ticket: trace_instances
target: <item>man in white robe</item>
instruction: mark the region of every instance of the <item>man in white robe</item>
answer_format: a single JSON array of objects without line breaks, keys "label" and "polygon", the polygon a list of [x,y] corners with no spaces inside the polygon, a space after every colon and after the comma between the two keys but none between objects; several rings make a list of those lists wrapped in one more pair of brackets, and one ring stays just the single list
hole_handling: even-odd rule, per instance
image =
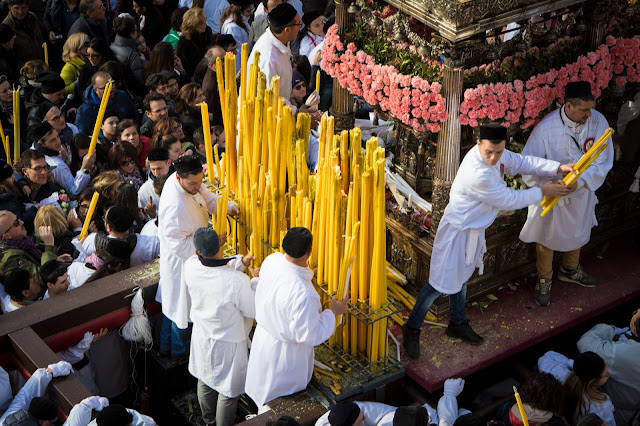
[{"label": "man in white robe", "polygon": [[[163,188],[158,218],[158,232],[160,240],[160,277],[156,300],[162,304],[162,311],[165,317],[161,330],[160,351],[176,357],[184,357],[187,353],[187,346],[190,300],[184,280],[183,270],[184,262],[196,252],[193,243],[193,235],[198,228],[207,227],[211,216],[217,210],[217,196],[202,185],[203,173],[202,166],[197,156],[188,155],[179,158],[174,164],[176,172],[169,177]],[[239,213],[239,208],[235,203],[229,202],[227,214],[235,215]]]},{"label": "man in white robe", "polygon": [[337,316],[347,312],[347,299],[338,302],[334,297],[330,304],[330,308],[323,311],[320,298],[311,281],[314,273],[307,265],[312,246],[312,234],[307,228],[295,227],[289,230],[285,236],[282,244],[285,254],[277,252],[268,256],[261,265],[259,284],[256,290],[256,317],[257,325],[254,335],[248,366],[245,390],[259,408],[273,399],[291,394],[305,389],[312,377],[314,361],[314,346],[321,344],[333,334]]},{"label": "man in white robe", "polygon": [[[610,139],[607,148],[578,179],[577,188],[571,195],[560,200],[556,205],[545,217],[541,217],[542,208],[537,202],[530,205],[527,219],[519,238],[526,243],[535,242],[537,254],[537,269],[538,279],[535,290],[535,300],[541,306],[549,306],[553,271],[552,266],[554,251],[564,252],[562,264],[558,273],[558,280],[575,283],[585,287],[593,287],[597,285],[597,279],[583,271],[579,263],[580,250],[590,239],[591,228],[597,225],[595,206],[598,202],[595,192],[603,183],[613,164],[614,152]],[[550,113],[534,128],[523,150],[522,155],[530,155],[566,163],[576,163],[600,137],[609,126],[603,115],[593,109],[595,103],[589,82],[571,82],[565,88],[565,104],[561,108]],[[559,176],[541,177],[533,176],[523,173],[523,179],[529,187],[540,187],[551,179],[555,179]]]},{"label": "man in white robe", "polygon": [[561,165],[557,162],[529,156],[523,156],[506,150],[506,130],[502,125],[482,125],[477,143],[466,155],[461,164],[450,191],[450,200],[441,219],[434,242],[431,260],[429,282],[422,288],[407,322],[402,329],[404,347],[409,357],[415,359],[419,357],[419,335],[425,316],[436,297],[442,293],[449,295],[450,318],[446,334],[477,346],[485,340],[473,331],[466,318],[465,307],[467,282],[477,268],[483,273],[483,258],[486,248],[484,233],[501,211],[516,210],[541,201],[544,196],[565,196],[572,190],[560,181],[549,181],[543,186],[525,190],[515,190],[507,187],[504,177],[505,172],[512,174],[535,174],[554,176],[558,173],[566,174],[574,170],[571,165]]},{"label": "man in white robe", "polygon": [[[189,365],[189,372],[198,379],[197,392],[203,420],[207,425],[230,426],[234,424],[238,400],[244,391],[248,359],[248,333],[251,329],[255,315],[254,293],[249,277],[243,272],[254,258],[249,255],[223,259],[218,234],[212,228],[199,228],[194,235],[194,244],[196,253],[185,262],[185,281],[191,301],[190,317],[193,322],[193,327]],[[257,277],[258,269],[250,270],[253,276]]]}]

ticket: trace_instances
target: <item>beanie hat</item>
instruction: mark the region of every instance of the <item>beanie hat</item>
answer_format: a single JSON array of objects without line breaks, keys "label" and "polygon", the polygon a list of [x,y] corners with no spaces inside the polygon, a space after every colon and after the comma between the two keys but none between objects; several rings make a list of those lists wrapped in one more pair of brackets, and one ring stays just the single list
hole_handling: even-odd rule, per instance
[{"label": "beanie hat", "polygon": [[52,71],[45,71],[38,74],[36,81],[41,84],[41,92],[44,94],[50,94],[58,92],[65,89],[65,85],[64,81],[60,76],[60,75]]},{"label": "beanie hat", "polygon": [[358,418],[361,410],[358,405],[353,402],[349,401],[342,401],[332,408],[329,414],[328,419],[330,426],[352,426]]},{"label": "beanie hat", "polygon": [[36,144],[44,137],[50,132],[54,129],[53,128],[47,121],[45,121],[41,123],[34,129],[32,134],[33,138],[33,142]]},{"label": "beanie hat", "polygon": [[103,409],[101,412],[99,412],[96,418],[96,422],[98,426],[114,426],[127,425],[132,422],[133,418],[132,414],[128,412],[124,406],[117,404],[112,404]]},{"label": "beanie hat", "polygon": [[307,254],[311,248],[313,239],[311,232],[306,227],[294,227],[289,230],[285,236],[282,243],[282,247],[286,254],[294,258],[300,258]]},{"label": "beanie hat", "polygon": [[393,422],[393,426],[427,426],[429,423],[429,416],[426,408],[422,406],[414,407],[408,406],[403,407],[398,407],[394,415]]},{"label": "beanie hat", "polygon": [[297,70],[293,70],[292,77],[292,88],[296,86],[301,81],[306,83],[306,80],[304,76]]},{"label": "beanie hat", "polygon": [[277,27],[285,26],[286,25],[293,21],[297,13],[296,9],[292,5],[288,3],[281,3],[272,10],[268,14],[269,23]]},{"label": "beanie hat", "polygon": [[15,33],[12,28],[8,25],[4,24],[0,24],[0,44],[8,42],[15,36]]},{"label": "beanie hat", "polygon": [[13,170],[11,166],[6,163],[6,161],[0,159],[0,181],[3,181],[8,178],[13,174]]},{"label": "beanie hat", "polygon": [[605,367],[605,362],[600,356],[593,352],[583,352],[575,359],[573,369],[574,374],[583,382],[588,382],[601,376],[602,373]]},{"label": "beanie hat", "polygon": [[322,16],[317,10],[314,10],[304,14],[302,18],[302,22],[304,23],[304,26],[308,28],[313,21]]}]

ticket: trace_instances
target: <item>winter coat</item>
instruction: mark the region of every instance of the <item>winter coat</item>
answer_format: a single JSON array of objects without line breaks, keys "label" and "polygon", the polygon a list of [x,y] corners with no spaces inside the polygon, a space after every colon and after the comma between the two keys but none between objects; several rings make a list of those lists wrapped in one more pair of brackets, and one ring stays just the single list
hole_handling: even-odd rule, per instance
[{"label": "winter coat", "polygon": [[[100,105],[100,100],[97,96],[92,86],[88,86],[83,95],[83,102],[77,111],[75,123],[80,133],[87,135],[91,135],[94,127]],[[139,113],[135,106],[126,93],[120,90],[115,90],[113,97],[107,105],[107,110],[114,111],[118,116],[120,120],[127,118],[131,118],[137,121],[139,118]]]},{"label": "winter coat", "polygon": [[135,84],[129,87],[144,87],[143,72],[145,64],[136,49],[138,44],[136,40],[117,35],[110,47],[116,58],[125,68],[125,73],[129,75],[128,80]]},{"label": "winter coat", "polygon": [[3,22],[14,30],[16,36],[13,50],[21,61],[26,62],[30,60],[39,59],[44,60],[44,52],[42,46],[44,40],[42,28],[36,15],[32,12],[28,12],[27,16],[21,21],[16,20],[10,12]]},{"label": "winter coat", "polygon": [[68,36],[77,33],[84,33],[90,36],[90,38],[99,38],[103,39],[106,43],[110,43],[110,35],[109,30],[106,19],[104,19],[98,23],[89,22],[84,15],[80,15],[80,16],[72,26],[69,31]]},{"label": "winter coat", "polygon": [[61,76],[65,83],[65,95],[74,94],[75,92],[75,83],[78,77],[79,71],[84,68],[87,63],[81,57],[76,57],[70,61],[65,64],[60,73],[60,77]]}]

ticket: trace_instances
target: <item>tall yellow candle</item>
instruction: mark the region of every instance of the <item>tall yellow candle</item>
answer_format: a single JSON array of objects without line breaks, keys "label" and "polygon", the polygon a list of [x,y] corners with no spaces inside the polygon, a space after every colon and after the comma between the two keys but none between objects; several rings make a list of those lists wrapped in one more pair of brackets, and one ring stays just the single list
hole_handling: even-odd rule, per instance
[{"label": "tall yellow candle", "polygon": [[514,385],[513,387],[514,393],[517,403],[522,419],[521,419],[524,425],[525,426],[529,426],[527,417],[525,412],[523,406],[521,399],[516,387]]},{"label": "tall yellow candle", "polygon": [[47,65],[48,67],[49,63],[48,46],[46,42],[45,41],[42,45],[44,52],[44,58],[45,62]]},{"label": "tall yellow candle", "polygon": [[318,70],[316,74],[315,81],[315,90],[318,94],[319,96],[320,86],[320,70]]},{"label": "tall yellow candle", "polygon": [[211,140],[211,133],[210,128],[208,106],[206,102],[200,103],[201,111],[202,124],[205,146],[205,150],[207,165],[209,182],[213,185],[215,181],[214,176],[214,162],[212,145]]},{"label": "tall yellow candle", "polygon": [[20,99],[19,90],[13,90],[13,109],[14,133],[13,137],[14,145],[14,152],[13,159],[14,157],[14,162],[20,159]]},{"label": "tall yellow candle", "polygon": [[3,145],[4,147],[7,160],[7,164],[12,165],[10,151],[10,147],[9,140],[8,136],[4,137],[3,135]]},{"label": "tall yellow candle", "polygon": [[94,191],[91,201],[90,206],[88,210],[87,215],[85,218],[81,232],[78,238],[81,242],[87,235],[89,226],[96,208],[99,197],[99,193]]},{"label": "tall yellow candle", "polygon": [[112,83],[110,80],[106,85],[102,97],[92,136],[88,153],[89,155],[95,151],[100,130],[106,110],[112,88]]}]

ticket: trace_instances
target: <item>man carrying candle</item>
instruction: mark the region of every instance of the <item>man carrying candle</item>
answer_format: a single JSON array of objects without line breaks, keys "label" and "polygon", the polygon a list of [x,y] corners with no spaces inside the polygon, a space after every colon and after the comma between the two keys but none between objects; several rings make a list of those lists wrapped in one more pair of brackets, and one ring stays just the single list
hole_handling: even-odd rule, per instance
[{"label": "man carrying candle", "polygon": [[419,335],[425,316],[436,297],[442,293],[449,295],[450,319],[446,332],[448,336],[461,339],[470,344],[479,345],[485,340],[471,328],[465,314],[465,303],[467,282],[477,268],[483,274],[483,258],[486,248],[484,232],[501,212],[523,208],[533,203],[539,203],[544,196],[565,196],[572,190],[560,181],[549,181],[542,187],[523,190],[509,189],[504,180],[504,172],[514,175],[524,173],[551,176],[573,172],[572,165],[562,165],[558,162],[516,154],[505,149],[507,133],[506,128],[496,124],[488,124],[480,127],[479,139],[463,160],[451,188],[450,199],[440,223],[434,242],[431,260],[429,281],[422,289],[406,324],[402,327],[403,345],[409,357],[415,359],[419,357]]},{"label": "man carrying candle", "polygon": [[[169,353],[176,358],[186,357],[188,344],[187,328],[189,320],[190,300],[184,280],[183,263],[195,253],[193,238],[195,232],[198,228],[207,227],[211,215],[217,211],[217,196],[202,185],[203,175],[202,165],[196,155],[187,155],[179,158],[174,164],[176,171],[168,179],[164,186],[160,200],[161,208],[158,215],[158,235],[160,239],[160,278],[156,300],[162,304],[162,311],[165,316],[161,331],[160,352]],[[239,209],[235,203],[229,201],[227,213],[231,215],[238,215]]]},{"label": "man carrying candle", "polygon": [[[612,167],[614,154],[613,145],[609,141],[609,146],[578,179],[577,184],[572,186],[572,194],[559,202],[547,215],[541,218],[542,207],[537,203],[533,203],[529,208],[527,220],[519,236],[523,242],[536,242],[538,279],[535,289],[535,301],[540,306],[549,306],[553,271],[552,266],[554,251],[564,252],[562,263],[558,275],[559,281],[570,282],[586,287],[593,287],[597,285],[597,279],[584,271],[579,263],[580,250],[590,239],[591,228],[597,225],[595,206],[598,201],[595,192],[603,183],[607,174]],[[536,156],[565,163],[576,163],[609,126],[604,116],[593,109],[595,103],[590,84],[584,81],[568,83],[565,89],[565,103],[561,108],[550,113],[534,128],[521,154]],[[523,179],[529,187],[541,187],[551,179],[555,179],[559,176],[545,177],[523,175]]]}]

